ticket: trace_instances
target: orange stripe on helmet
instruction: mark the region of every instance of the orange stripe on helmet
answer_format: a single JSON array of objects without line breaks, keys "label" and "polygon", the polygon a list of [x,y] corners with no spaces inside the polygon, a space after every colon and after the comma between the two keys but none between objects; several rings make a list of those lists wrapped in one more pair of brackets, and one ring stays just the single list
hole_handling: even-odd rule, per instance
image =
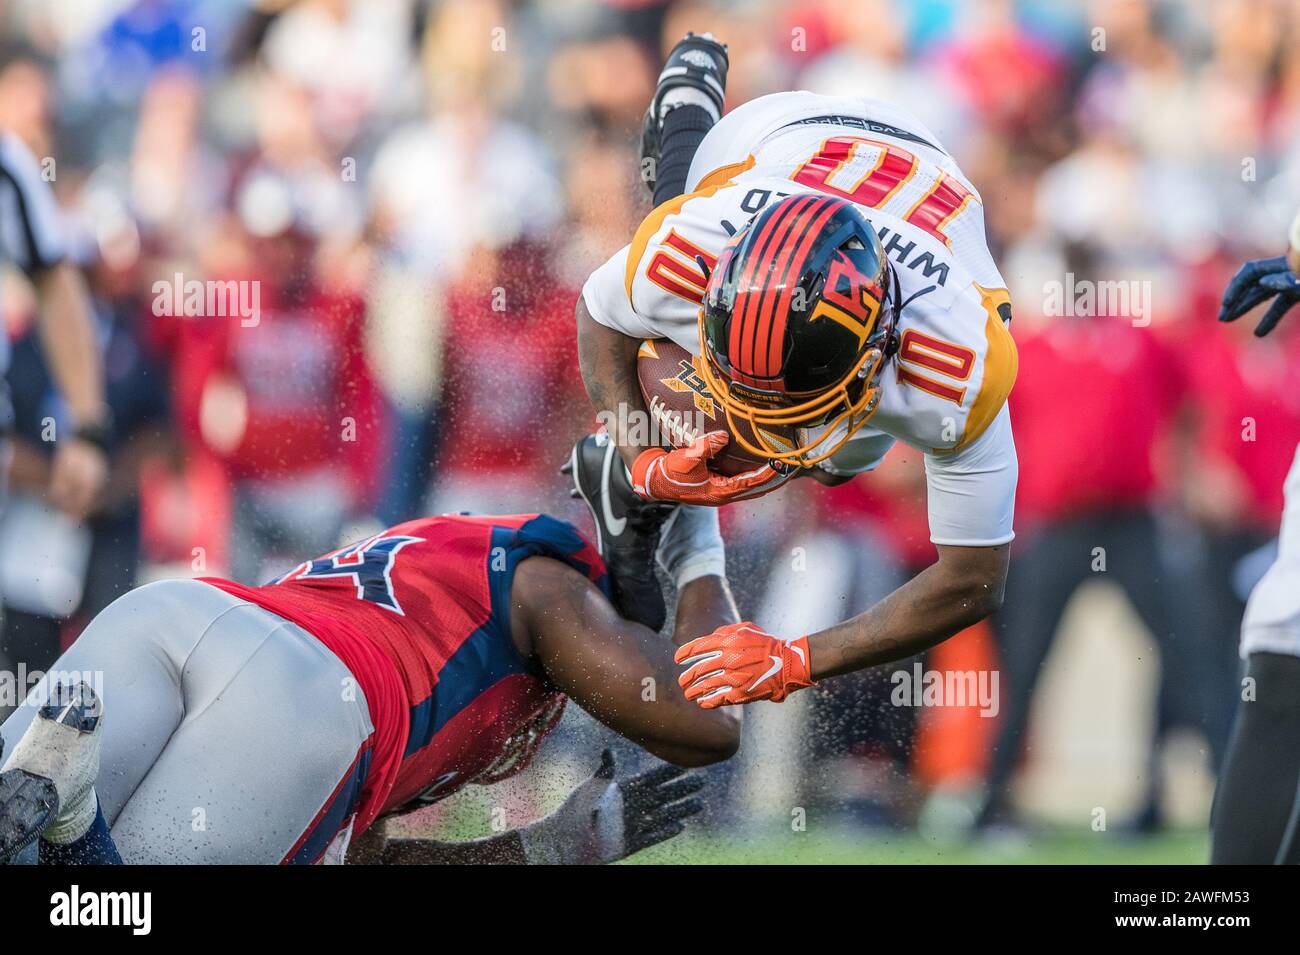
[{"label": "orange stripe on helmet", "polygon": [[815,201],[815,197],[807,196],[793,202],[778,210],[764,225],[762,231],[752,240],[750,260],[745,263],[745,270],[738,283],[736,300],[733,306],[731,327],[728,346],[728,358],[733,367],[750,375],[754,374],[754,337],[751,326],[756,320],[762,292],[755,294],[751,290],[763,266],[767,251],[775,238],[779,246],[788,230],[787,223],[792,223],[802,208]]},{"label": "orange stripe on helmet", "polygon": [[752,340],[754,374],[766,378],[776,377],[780,369],[780,355],[774,363],[771,354],[771,332],[773,325],[773,308],[782,293],[782,286],[790,273],[789,267],[802,238],[817,214],[819,209],[832,200],[818,196],[809,203],[802,204],[791,219],[790,226],[782,236],[761,298]]},{"label": "orange stripe on helmet", "polygon": [[803,232],[791,245],[797,245],[797,249],[788,264],[779,297],[769,315],[768,332],[766,347],[768,374],[773,375],[780,366],[781,354],[793,291],[793,283],[786,281],[786,277],[799,275],[802,271],[813,246],[825,222],[841,208],[843,201],[836,199],[824,199],[820,205],[811,209]]},{"label": "orange stripe on helmet", "polygon": [[741,264],[741,272],[737,275],[735,297],[732,304],[727,353],[730,364],[736,367],[740,362],[744,339],[743,330],[750,307],[749,291],[758,267],[758,251],[767,240],[784,213],[766,220],[761,231],[747,241],[752,254]]}]

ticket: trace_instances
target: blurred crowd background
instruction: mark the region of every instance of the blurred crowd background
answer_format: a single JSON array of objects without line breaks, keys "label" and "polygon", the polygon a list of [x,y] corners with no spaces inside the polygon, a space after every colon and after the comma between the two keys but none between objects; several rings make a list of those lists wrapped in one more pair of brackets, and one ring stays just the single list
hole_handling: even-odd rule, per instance
[{"label": "blurred crowd background", "polygon": [[[1284,0],[1012,2],[1008,0],[535,0],[311,0],[253,3],[182,0],[0,0],[0,123],[45,161],[94,297],[116,426],[112,480],[92,521],[77,526],[41,505],[48,451],[41,422],[61,414],[29,328],[34,298],[16,274],[0,285],[20,443],[0,543],[6,665],[46,666],[87,620],[128,587],[159,576],[208,573],[256,583],[367,528],[434,511],[548,511],[588,526],[555,468],[593,419],[576,370],[572,306],[587,274],[628,240],[650,203],[637,174],[637,133],[664,53],[686,30],[710,30],[730,44],[729,105],[785,88],[877,97],[914,110],[982,191],[989,243],[1011,287],[1021,371],[1011,401],[1021,463],[1017,539],[1005,612],[928,654],[923,667],[999,674],[998,711],[893,706],[892,668],[840,680],[784,704],[752,706],[743,757],[719,781],[732,795],[713,824],[786,819],[794,805],[852,824],[1011,832],[1033,820],[1086,828],[1107,808],[1112,829],[1201,824],[1239,690],[1236,636],[1245,594],[1268,562],[1300,419],[1300,324],[1286,323],[1265,342],[1213,321],[1221,288],[1241,258],[1280,253],[1300,195],[1300,56],[1300,3]],[[919,455],[899,448],[878,472],[837,489],[799,488],[725,514],[733,581],[746,615],[791,637],[862,610],[931,560]],[[198,278],[259,282],[260,321],[165,315],[174,284]],[[1072,282],[1125,280],[1150,291],[1141,314],[1051,315],[1049,287]],[[578,730],[565,750],[591,761]]]}]

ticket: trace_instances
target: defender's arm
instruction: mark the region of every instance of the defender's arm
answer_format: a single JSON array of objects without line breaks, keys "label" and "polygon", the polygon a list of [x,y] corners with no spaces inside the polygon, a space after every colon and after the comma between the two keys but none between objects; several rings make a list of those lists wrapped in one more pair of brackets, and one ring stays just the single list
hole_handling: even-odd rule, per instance
[{"label": "defender's arm", "polygon": [[364,834],[349,848],[348,861],[357,864],[601,864],[617,861],[676,835],[684,829],[684,821],[703,809],[698,794],[705,784],[703,777],[673,766],[659,765],[630,778],[616,781],[616,763],[612,751],[605,749],[597,772],[576,788],[556,810],[522,828],[496,836],[459,842],[448,842],[418,837],[387,839],[380,826]]},{"label": "defender's arm", "polygon": [[[624,620],[595,585],[569,566],[546,558],[531,558],[518,565],[512,591],[512,627],[516,629],[516,643],[525,642],[555,685],[607,726],[661,758],[681,766],[700,766],[730,758],[739,746],[739,722],[729,713],[708,713],[688,703],[675,689],[676,675],[671,642],[641,625]],[[711,574],[690,582],[680,589],[673,643],[680,643],[739,619],[725,579]]]}]

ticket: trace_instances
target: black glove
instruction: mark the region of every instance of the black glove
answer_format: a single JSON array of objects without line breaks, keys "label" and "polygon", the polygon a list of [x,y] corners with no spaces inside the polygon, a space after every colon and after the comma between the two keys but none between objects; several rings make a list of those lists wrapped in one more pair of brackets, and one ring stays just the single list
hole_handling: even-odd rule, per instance
[{"label": "black glove", "polygon": [[646,771],[618,785],[623,794],[624,840],[628,855],[672,838],[684,830],[684,820],[699,813],[703,809],[702,801],[694,796],[706,786],[703,776],[668,763]]},{"label": "black glove", "polygon": [[1285,256],[1248,261],[1238,271],[1225,290],[1218,318],[1220,322],[1232,322],[1274,295],[1279,296],[1267,310],[1254,331],[1254,336],[1263,337],[1275,327],[1286,312],[1300,300],[1300,281],[1290,269]]},{"label": "black glove", "polygon": [[671,765],[661,765],[622,782],[615,781],[616,765],[612,752],[606,748],[595,774],[578,787],[556,811],[519,830],[526,860],[531,864],[600,864],[613,862],[679,834],[684,828],[683,820],[701,811],[703,803],[694,797],[705,785],[703,777]]}]

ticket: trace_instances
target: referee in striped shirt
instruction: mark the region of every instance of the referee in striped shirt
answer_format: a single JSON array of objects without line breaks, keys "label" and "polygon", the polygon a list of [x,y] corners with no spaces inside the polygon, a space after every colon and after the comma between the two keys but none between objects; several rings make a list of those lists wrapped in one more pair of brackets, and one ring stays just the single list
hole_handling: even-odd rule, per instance
[{"label": "referee in striped shirt", "polygon": [[[75,520],[83,520],[93,509],[107,475],[106,445],[109,423],[104,397],[103,369],[85,287],[77,267],[65,258],[65,246],[56,202],[35,158],[18,137],[0,129],[0,265],[12,265],[22,270],[33,284],[38,300],[37,323],[46,360],[69,415],[70,426],[57,433],[48,494],[50,502]],[[2,379],[10,361],[8,337],[0,332],[0,490],[6,485],[11,455],[8,438],[12,425],[12,412],[7,383]]]}]

